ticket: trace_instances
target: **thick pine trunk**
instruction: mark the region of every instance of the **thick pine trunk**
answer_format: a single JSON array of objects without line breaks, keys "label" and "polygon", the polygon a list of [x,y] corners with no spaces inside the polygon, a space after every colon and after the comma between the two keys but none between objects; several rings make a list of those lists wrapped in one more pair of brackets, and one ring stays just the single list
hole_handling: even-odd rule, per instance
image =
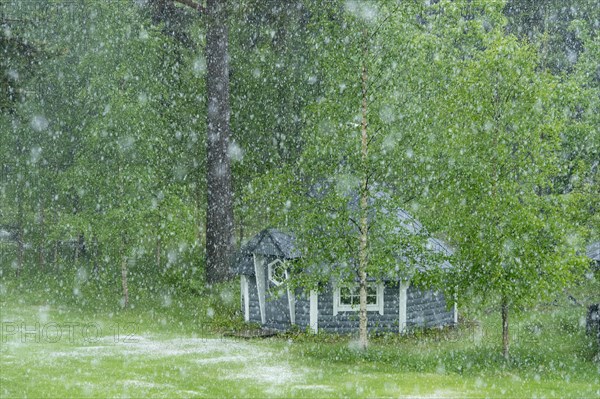
[{"label": "thick pine trunk", "polygon": [[[195,220],[197,221],[196,236],[196,242],[199,247],[205,239],[205,232],[204,224],[201,220],[202,216],[202,212],[204,205],[204,193],[201,189],[199,184],[197,183],[195,189]],[[199,173],[197,180],[199,182],[200,178]]]},{"label": "thick pine trunk", "polygon": [[206,78],[208,101],[207,126],[207,204],[206,227],[206,277],[208,282],[216,282],[225,280],[230,276],[229,264],[233,249],[234,234],[231,168],[228,150],[230,139],[229,71],[228,50],[227,2],[223,0],[207,0],[207,36],[206,53],[207,73]]},{"label": "thick pine trunk", "polygon": [[[366,272],[368,264],[368,147],[367,124],[367,72],[366,65],[363,64],[362,71],[362,114],[361,137],[361,155],[363,171],[364,175],[361,183],[360,202],[360,211],[361,215],[360,220],[359,269],[360,289],[359,293],[360,297],[359,328],[359,345],[361,349],[366,349],[368,344],[367,313],[367,274]],[[366,48],[364,63],[366,63]]]},{"label": "thick pine trunk", "polygon": [[508,300],[505,298],[503,298],[501,307],[502,321],[502,354],[507,361],[509,358],[509,309]]}]

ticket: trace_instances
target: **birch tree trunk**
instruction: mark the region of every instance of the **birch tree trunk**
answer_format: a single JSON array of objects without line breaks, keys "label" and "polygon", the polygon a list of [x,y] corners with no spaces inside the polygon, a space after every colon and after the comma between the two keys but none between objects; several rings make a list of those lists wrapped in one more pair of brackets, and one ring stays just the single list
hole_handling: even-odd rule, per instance
[{"label": "birch tree trunk", "polygon": [[[368,54],[367,47],[365,43],[365,58],[363,61],[361,81],[362,81],[362,112],[361,135],[361,156],[363,172],[363,177],[361,182],[360,203],[360,212],[359,267],[360,290],[359,335],[359,345],[361,349],[366,349],[368,344],[367,313],[367,282],[368,250],[368,198],[369,194],[368,179],[369,174],[368,155],[367,114],[367,74],[366,61]],[[367,36],[365,30],[365,40]]]},{"label": "birch tree trunk", "polygon": [[507,361],[509,358],[509,308],[508,299],[505,297],[503,297],[501,306],[502,324],[502,354]]},{"label": "birch tree trunk", "polygon": [[127,257],[124,253],[124,248],[121,252],[121,259],[122,257],[121,268],[122,287],[123,293],[123,307],[126,308],[128,307],[129,299],[128,291],[127,276],[128,272],[127,267]]}]

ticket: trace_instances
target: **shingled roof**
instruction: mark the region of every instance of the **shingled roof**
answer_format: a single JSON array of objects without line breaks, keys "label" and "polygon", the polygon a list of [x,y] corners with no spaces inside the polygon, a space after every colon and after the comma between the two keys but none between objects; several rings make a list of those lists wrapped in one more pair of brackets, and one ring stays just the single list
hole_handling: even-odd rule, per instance
[{"label": "shingled roof", "polygon": [[[236,261],[236,266],[238,274],[250,275],[254,275],[254,271],[253,254],[276,257],[286,259],[295,259],[301,257],[301,253],[295,244],[295,236],[291,233],[285,233],[277,229],[269,228],[262,231],[252,238],[242,247]],[[418,233],[424,229],[421,223],[404,210],[399,209],[396,214],[400,225],[412,233]],[[430,236],[427,240],[427,248],[433,251],[448,256],[453,255],[453,251],[448,245],[442,241]],[[446,259],[441,266],[444,270],[453,267]],[[399,259],[403,258],[399,253]]]},{"label": "shingled roof", "polygon": [[266,256],[272,256],[285,259],[294,259],[300,257],[300,253],[294,246],[295,237],[291,234],[287,234],[279,230],[272,228],[263,230],[247,242],[241,249],[236,264],[239,274],[254,275],[254,267],[252,255],[255,254]]},{"label": "shingled roof", "polygon": [[262,231],[247,242],[242,249],[242,252],[249,254],[258,254],[268,256],[275,256],[287,259],[292,259],[300,257],[300,253],[294,246],[295,239],[293,235],[284,233],[279,230],[273,228],[269,228]]},{"label": "shingled roof", "polygon": [[592,259],[600,262],[600,241],[598,241],[591,244],[587,247],[586,254],[588,257]]}]

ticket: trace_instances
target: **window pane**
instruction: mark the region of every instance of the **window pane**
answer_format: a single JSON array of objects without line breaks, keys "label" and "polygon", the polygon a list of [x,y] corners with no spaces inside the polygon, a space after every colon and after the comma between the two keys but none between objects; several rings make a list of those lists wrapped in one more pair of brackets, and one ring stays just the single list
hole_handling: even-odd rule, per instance
[{"label": "window pane", "polygon": [[351,305],[352,303],[352,298],[351,294],[350,289],[346,287],[342,287],[340,290],[340,304],[345,305]]},{"label": "window pane", "polygon": [[[358,309],[360,305],[360,286],[357,284],[350,287],[340,287],[340,300],[339,304],[348,306],[349,305],[353,307]],[[374,283],[367,284],[367,305],[378,305],[377,287]]]},{"label": "window pane", "polygon": [[268,276],[271,281],[277,285],[284,283],[286,279],[286,264],[278,259],[269,264],[268,269]]},{"label": "window pane", "polygon": [[275,266],[273,270],[273,277],[278,281],[283,281],[285,278],[285,271],[282,265],[280,264],[279,264]]}]

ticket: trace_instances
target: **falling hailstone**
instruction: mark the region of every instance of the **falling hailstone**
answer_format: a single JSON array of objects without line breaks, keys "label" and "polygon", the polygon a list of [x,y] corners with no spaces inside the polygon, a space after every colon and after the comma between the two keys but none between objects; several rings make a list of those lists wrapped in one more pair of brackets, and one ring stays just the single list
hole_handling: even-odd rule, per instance
[{"label": "falling hailstone", "polygon": [[49,124],[47,119],[43,116],[41,115],[37,115],[32,118],[30,126],[36,131],[40,132],[46,129],[47,129]]},{"label": "falling hailstone", "polygon": [[233,161],[242,161],[243,157],[243,151],[241,147],[235,142],[231,142],[228,147],[228,154],[229,158]]},{"label": "falling hailstone", "polygon": [[346,2],[345,6],[347,11],[355,16],[363,19],[368,22],[374,21],[377,17],[378,12],[376,8],[366,2],[354,1],[351,0]]},{"label": "falling hailstone", "polygon": [[42,150],[42,148],[40,147],[35,147],[31,149],[31,163],[34,164],[38,162],[41,156]]},{"label": "falling hailstone", "polygon": [[203,57],[199,57],[194,61],[193,68],[194,73],[197,75],[203,74],[206,70],[206,61]]},{"label": "falling hailstone", "polygon": [[18,71],[14,70],[15,69],[10,69],[7,73],[8,77],[13,80],[15,81],[19,80],[19,75]]}]

